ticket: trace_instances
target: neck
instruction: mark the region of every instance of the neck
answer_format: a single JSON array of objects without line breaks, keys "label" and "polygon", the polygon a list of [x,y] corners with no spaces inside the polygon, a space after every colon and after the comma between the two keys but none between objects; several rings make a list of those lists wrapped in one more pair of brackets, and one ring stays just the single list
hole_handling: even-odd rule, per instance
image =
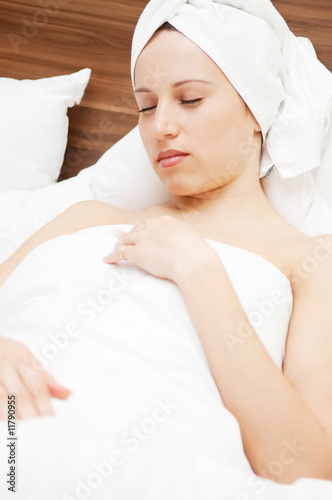
[{"label": "neck", "polygon": [[170,209],[181,213],[199,217],[219,217],[245,219],[260,218],[267,215],[267,213],[272,211],[273,209],[266,197],[259,179],[255,178],[250,182],[244,179],[240,180],[207,192],[195,195],[187,196],[173,196],[171,201],[166,205]]}]

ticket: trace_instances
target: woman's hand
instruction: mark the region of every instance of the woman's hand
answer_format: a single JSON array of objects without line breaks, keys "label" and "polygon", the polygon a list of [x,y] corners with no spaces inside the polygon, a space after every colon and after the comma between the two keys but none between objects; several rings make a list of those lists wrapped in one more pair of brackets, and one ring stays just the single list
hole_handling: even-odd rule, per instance
[{"label": "woman's hand", "polygon": [[57,383],[52,376],[41,368],[37,370],[34,368],[37,363],[28,348],[21,343],[4,337],[0,337],[0,419],[6,419],[8,414],[8,396],[12,395],[16,395],[16,418],[21,419],[41,416],[54,415],[51,403],[51,397],[55,397],[59,399],[65,399],[70,395],[70,391]]},{"label": "woman's hand", "polygon": [[208,259],[217,256],[215,252],[193,227],[170,216],[166,215],[155,218],[151,218],[135,227],[128,233],[121,235],[113,251],[103,260],[107,263],[115,264],[123,259],[130,260],[147,272],[157,277],[170,280],[178,284],[182,277],[193,272]]}]

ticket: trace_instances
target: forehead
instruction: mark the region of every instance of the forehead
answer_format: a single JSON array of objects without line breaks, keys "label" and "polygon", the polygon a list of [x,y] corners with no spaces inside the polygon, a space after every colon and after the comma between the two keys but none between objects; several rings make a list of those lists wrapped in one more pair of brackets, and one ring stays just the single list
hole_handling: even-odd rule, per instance
[{"label": "forehead", "polygon": [[154,35],[145,47],[138,58],[135,68],[135,86],[144,84],[144,80],[153,78],[155,84],[180,79],[184,80],[188,78],[207,79],[215,79],[222,78],[222,73],[220,69],[206,53],[191,40],[179,32],[175,31],[161,31]]}]

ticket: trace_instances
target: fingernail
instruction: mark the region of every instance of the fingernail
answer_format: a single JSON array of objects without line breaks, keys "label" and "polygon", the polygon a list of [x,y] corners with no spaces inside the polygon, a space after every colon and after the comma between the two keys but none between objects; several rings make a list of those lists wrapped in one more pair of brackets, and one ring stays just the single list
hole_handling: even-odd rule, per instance
[{"label": "fingernail", "polygon": [[103,258],[103,261],[108,264],[114,264],[116,259],[113,257],[115,257],[115,253],[113,250],[112,252]]},{"label": "fingernail", "polygon": [[66,388],[62,387],[61,389],[62,395],[62,397],[67,398],[73,394],[73,391],[70,390]]},{"label": "fingernail", "polygon": [[71,390],[70,389],[61,383],[56,380],[53,376],[54,375],[48,374],[52,379],[52,385],[67,391]]},{"label": "fingernail", "polygon": [[56,384],[58,387],[60,389],[65,392],[71,393],[72,391],[66,387],[61,384],[60,384],[56,382]]}]

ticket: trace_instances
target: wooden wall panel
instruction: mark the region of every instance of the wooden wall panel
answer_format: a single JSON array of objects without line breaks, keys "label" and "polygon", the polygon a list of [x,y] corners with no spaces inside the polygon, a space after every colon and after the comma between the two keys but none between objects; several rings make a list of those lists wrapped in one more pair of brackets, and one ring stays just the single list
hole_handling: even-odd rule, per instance
[{"label": "wooden wall panel", "polygon": [[[138,18],[147,2],[146,0],[128,0],[124,2],[111,0],[0,0],[0,76],[16,78],[39,78],[67,74],[89,66],[92,70],[92,76],[81,105],[69,110],[70,126],[68,146],[61,178],[65,178],[96,162],[103,152],[134,127],[138,119],[137,108],[132,94],[130,76],[130,51],[132,34]],[[273,0],[273,3],[282,14],[296,35],[307,36],[314,42],[319,58],[332,70],[332,7],[331,0]]]},{"label": "wooden wall panel", "polygon": [[286,20],[288,25],[295,35],[300,36],[308,37],[314,45],[319,58],[332,72],[332,0],[272,0],[273,4]]}]

